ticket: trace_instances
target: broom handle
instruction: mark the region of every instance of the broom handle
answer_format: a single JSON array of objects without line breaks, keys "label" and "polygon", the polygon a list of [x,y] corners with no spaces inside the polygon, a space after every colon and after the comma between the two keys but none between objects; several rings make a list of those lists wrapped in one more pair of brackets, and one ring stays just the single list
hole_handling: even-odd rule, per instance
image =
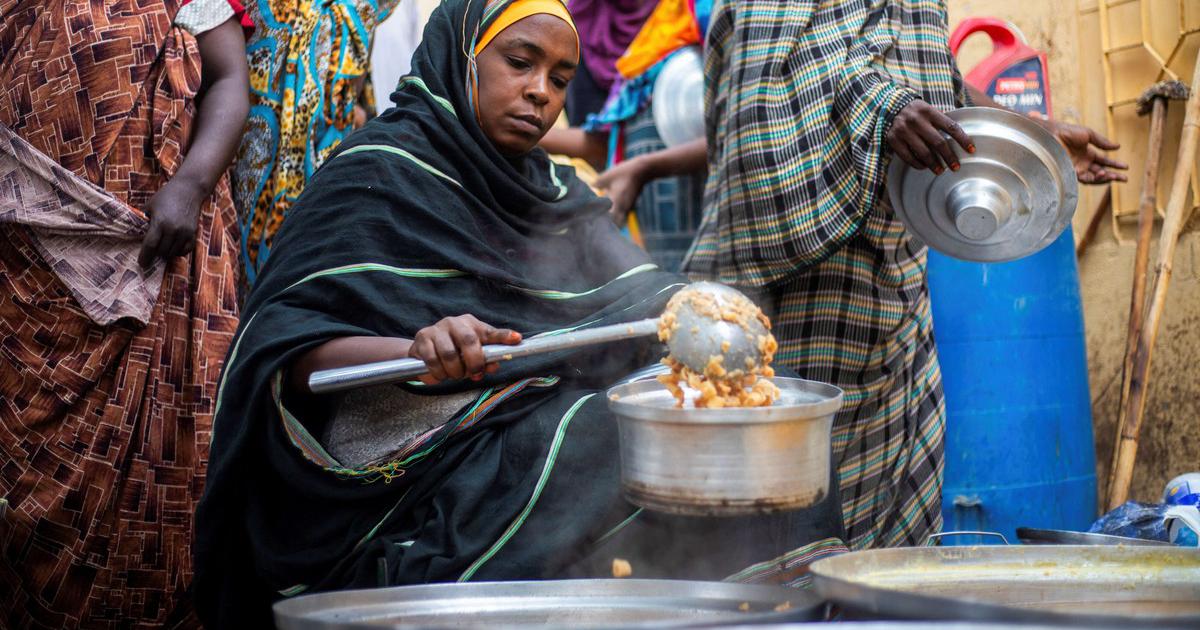
[{"label": "broom handle", "polygon": [[1198,54],[1185,115],[1173,181],[1160,240],[1153,295],[1143,330],[1139,333],[1131,380],[1128,403],[1121,413],[1120,425],[1121,429],[1109,495],[1109,507],[1119,505],[1127,499],[1137,452],[1139,436],[1144,414],[1152,352],[1165,306],[1172,268],[1172,262],[1180,233],[1187,216],[1186,200],[1200,135],[1200,54]]},{"label": "broom handle", "polygon": [[[1162,149],[1167,102],[1165,98],[1155,98],[1152,103],[1148,149],[1143,179],[1144,183],[1138,210],[1138,234],[1135,257],[1135,264],[1129,310],[1127,340],[1122,373],[1122,386],[1118,410],[1122,417],[1129,400],[1134,361],[1137,353],[1138,341],[1142,331],[1146,309],[1145,288],[1157,200],[1156,192]],[[1116,433],[1107,487],[1109,491],[1109,504],[1116,498],[1111,491],[1115,486],[1115,475],[1118,468],[1121,438],[1124,431],[1123,422],[1117,422]]]}]

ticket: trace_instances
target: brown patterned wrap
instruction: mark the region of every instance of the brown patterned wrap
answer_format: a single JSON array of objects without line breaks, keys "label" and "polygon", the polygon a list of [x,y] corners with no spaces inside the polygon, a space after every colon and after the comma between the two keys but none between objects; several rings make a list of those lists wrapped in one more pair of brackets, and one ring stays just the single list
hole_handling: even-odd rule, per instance
[{"label": "brown patterned wrap", "polygon": [[31,240],[44,261],[65,285],[87,315],[98,324],[107,325],[127,316],[143,324],[147,323],[161,287],[165,263],[157,260],[151,271],[144,272],[138,263],[138,253],[149,221],[146,217],[87,181],[73,174],[23,140],[4,125],[0,123],[0,224],[26,225]]},{"label": "brown patterned wrap", "polygon": [[[200,83],[200,59],[195,39],[172,24],[177,0],[0,0],[0,123],[62,168],[37,174],[39,157],[0,178],[0,213],[10,217],[0,225],[0,494],[10,505],[0,524],[0,627],[159,627],[174,614],[191,577],[192,514],[202,490],[219,369],[236,325],[236,218],[224,178],[201,209],[194,254],[170,261],[160,283],[127,278],[128,251],[147,221],[140,209],[178,167],[190,137],[195,95]],[[162,290],[140,324],[147,288]],[[76,177],[106,192],[118,205],[85,191]],[[16,211],[13,195],[29,193],[39,201]],[[105,249],[103,241],[122,243]],[[62,244],[73,238],[77,249]]]}]

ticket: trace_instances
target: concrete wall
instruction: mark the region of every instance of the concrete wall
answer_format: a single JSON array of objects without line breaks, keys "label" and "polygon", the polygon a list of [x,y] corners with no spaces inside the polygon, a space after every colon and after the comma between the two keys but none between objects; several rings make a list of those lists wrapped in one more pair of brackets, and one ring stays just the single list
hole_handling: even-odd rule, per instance
[{"label": "concrete wall", "polygon": [[[1183,472],[1200,470],[1200,241],[1194,219],[1177,250],[1166,312],[1153,359],[1148,404],[1131,498],[1148,501],[1157,500],[1166,481]],[[1025,34],[1031,45],[1048,53],[1054,117],[1089,125],[1107,134],[1106,99],[1098,0],[949,0],[951,28],[966,16],[991,15],[1013,21]],[[1110,464],[1118,407],[1134,253],[1132,223],[1106,217],[1093,243],[1078,262],[1084,306],[1099,478],[1104,486]],[[1141,187],[1147,124],[1126,106],[1115,110],[1114,138],[1124,146],[1117,156],[1131,164],[1130,183],[1120,189],[1119,213],[1127,213],[1135,206]],[[1164,23],[1155,25],[1158,39],[1171,39],[1173,27],[1200,28],[1200,4],[1173,0],[1145,0]],[[1122,94],[1139,92],[1159,78],[1144,68],[1145,59],[1118,59],[1113,65],[1113,80]],[[1167,124],[1159,204],[1165,206],[1182,118],[1180,105]],[[1110,33],[1116,41],[1139,34],[1139,6],[1136,0],[1114,8]],[[1189,82],[1200,34],[1189,35],[1171,68]],[[968,41],[958,57],[964,72],[991,51],[985,38],[977,36]],[[1103,188],[1084,189],[1076,219],[1077,237],[1101,197]],[[1179,6],[1186,6],[1184,15],[1178,15]]]}]

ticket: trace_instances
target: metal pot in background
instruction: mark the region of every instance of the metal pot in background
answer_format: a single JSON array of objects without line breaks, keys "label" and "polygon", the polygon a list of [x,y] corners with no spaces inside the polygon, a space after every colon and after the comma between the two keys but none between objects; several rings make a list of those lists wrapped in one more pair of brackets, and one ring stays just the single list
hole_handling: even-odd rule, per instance
[{"label": "metal pot in background", "polygon": [[817,593],[859,619],[974,620],[1065,625],[1090,628],[1113,627],[1200,628],[1200,549],[1153,547],[1016,545],[1002,546],[894,548],[854,552],[816,561],[810,568]]},{"label": "metal pot in background", "polygon": [[387,588],[320,593],[279,601],[273,607],[276,626],[281,630],[378,630],[386,628],[671,628],[719,627],[728,625],[778,623],[821,620],[826,606],[810,592],[770,585],[750,585],[733,583],[635,579],[631,580],[571,580],[418,585]]},{"label": "metal pot in background", "polygon": [[650,510],[676,514],[707,516],[759,514],[814,506],[828,493],[832,420],[842,404],[842,391],[831,385],[799,379],[777,377],[772,380],[781,389],[781,398],[770,407],[709,409],[675,408],[675,398],[655,380],[619,385],[608,391],[609,406],[619,423],[623,489],[628,501]]},{"label": "metal pot in background", "polygon": [[934,250],[958,259],[981,262],[1004,262],[1030,256],[1052,243],[1069,225],[1078,201],[1078,186],[1070,157],[1052,134],[1031,119],[1002,109],[974,107],[959,109],[948,113],[973,140],[977,151],[970,155],[955,143],[950,144],[961,162],[961,169],[936,175],[932,171],[913,169],[901,159],[893,159],[887,178],[892,207],[909,231]]}]

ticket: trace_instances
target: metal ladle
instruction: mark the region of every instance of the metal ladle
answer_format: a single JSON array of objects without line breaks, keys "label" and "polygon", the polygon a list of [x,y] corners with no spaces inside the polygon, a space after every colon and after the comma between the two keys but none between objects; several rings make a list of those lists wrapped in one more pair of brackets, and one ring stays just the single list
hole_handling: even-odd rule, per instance
[{"label": "metal ladle", "polygon": [[[724,355],[723,365],[731,371],[746,366],[747,358],[756,366],[763,364],[758,338],[769,333],[758,319],[749,320],[746,329],[734,323],[714,319],[696,312],[687,299],[680,303],[676,315],[678,327],[667,343],[669,356],[701,374],[712,356]],[[483,351],[486,362],[491,363],[523,357],[657,334],[659,319],[655,318],[556,334],[532,337],[515,345],[484,345]],[[310,376],[308,385],[313,393],[323,394],[412,379],[429,373],[426,364],[418,359],[407,358],[318,371]],[[696,282],[681,290],[710,294],[718,309],[745,297],[735,289],[712,282]],[[729,349],[721,350],[727,341]]]}]

